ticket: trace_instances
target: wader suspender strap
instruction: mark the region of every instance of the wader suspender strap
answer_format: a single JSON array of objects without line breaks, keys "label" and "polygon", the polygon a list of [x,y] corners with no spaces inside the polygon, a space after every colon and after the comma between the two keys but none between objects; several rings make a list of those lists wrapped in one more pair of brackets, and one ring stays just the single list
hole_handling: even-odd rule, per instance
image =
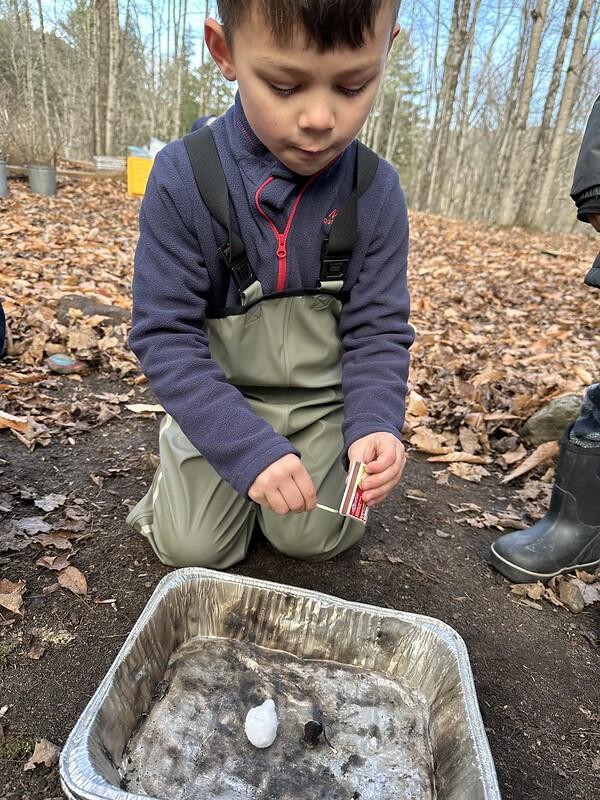
[{"label": "wader suspender strap", "polygon": [[240,294],[242,305],[259,300],[263,295],[261,285],[247,260],[244,244],[236,230],[231,224],[231,214],[228,191],[223,171],[210,128],[206,127],[184,136],[183,140],[189,156],[197,187],[209,212],[227,231],[228,241],[218,250],[221,258],[229,270]]},{"label": "wader suspender strap", "polygon": [[[227,230],[228,240],[219,250],[220,256],[232,275],[240,294],[242,307],[263,297],[261,285],[248,262],[241,237],[231,223],[231,212],[228,191],[222,167],[210,128],[205,127],[183,137],[199,192],[209,212]],[[320,277],[316,288],[335,293],[342,291],[348,265],[357,239],[357,217],[358,199],[369,187],[374,177],[379,161],[378,155],[361,143],[357,141],[354,189],[334,220],[328,237],[323,240],[321,248],[321,264]]]},{"label": "wader suspender strap", "polygon": [[355,187],[352,193],[335,218],[328,238],[323,240],[321,250],[321,264],[320,279],[316,287],[335,292],[341,291],[346,275],[346,271],[351,258],[357,237],[357,221],[358,199],[369,187],[374,177],[379,161],[377,154],[358,141],[356,153],[355,180]]}]

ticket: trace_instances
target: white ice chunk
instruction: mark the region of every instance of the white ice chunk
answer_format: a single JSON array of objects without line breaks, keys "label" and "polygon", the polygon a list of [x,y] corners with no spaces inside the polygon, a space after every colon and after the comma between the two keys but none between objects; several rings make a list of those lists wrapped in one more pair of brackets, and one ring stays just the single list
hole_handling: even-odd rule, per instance
[{"label": "white ice chunk", "polygon": [[266,699],[262,705],[250,709],[247,714],[245,722],[245,732],[248,739],[256,748],[266,748],[272,745],[277,735],[278,721],[275,709],[275,705],[273,699]]}]

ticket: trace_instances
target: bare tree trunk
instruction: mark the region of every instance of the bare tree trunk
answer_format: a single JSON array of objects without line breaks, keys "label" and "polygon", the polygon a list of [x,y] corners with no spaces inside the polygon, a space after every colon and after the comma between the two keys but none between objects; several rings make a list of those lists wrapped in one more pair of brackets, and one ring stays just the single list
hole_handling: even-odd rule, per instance
[{"label": "bare tree trunk", "polygon": [[376,133],[380,118],[383,112],[384,92],[383,80],[379,87],[375,102],[366,123],[365,130],[365,137],[364,141],[366,145],[372,149],[376,150]]},{"label": "bare tree trunk", "polygon": [[557,95],[560,84],[567,46],[571,36],[574,15],[578,5],[579,0],[569,0],[565,13],[563,26],[554,61],[551,80],[545,102],[541,125],[538,129],[534,147],[534,155],[530,162],[530,166],[525,179],[525,186],[530,188],[529,192],[524,193],[517,218],[517,223],[526,226],[531,224],[531,216],[537,202],[537,190],[543,163],[546,154],[548,138]]},{"label": "bare tree trunk", "polygon": [[38,12],[40,28],[41,46],[41,56],[42,72],[41,76],[43,105],[44,109],[45,127],[46,143],[48,150],[54,149],[54,141],[53,130],[50,111],[48,91],[48,62],[43,10],[41,0],[38,0]]},{"label": "bare tree trunk", "polygon": [[432,138],[432,145],[430,152],[431,173],[427,192],[426,205],[427,209],[433,209],[433,195],[439,196],[440,190],[438,176],[443,172],[449,140],[450,129],[454,108],[455,95],[468,41],[470,25],[476,25],[476,16],[470,22],[472,0],[454,0],[452,22],[449,41],[445,59],[440,102],[434,126],[435,134]]},{"label": "bare tree trunk", "polygon": [[33,79],[33,72],[34,48],[33,43],[31,18],[29,4],[29,0],[24,0],[25,20],[25,38],[21,41],[26,41],[27,45],[25,53],[25,77],[27,110],[28,124],[31,138],[30,147],[30,154],[37,160],[42,155],[39,151],[39,146],[38,127],[36,123],[35,102],[35,93]]},{"label": "bare tree trunk", "polygon": [[498,217],[499,224],[506,225],[514,223],[518,210],[519,174],[522,166],[521,159],[517,157],[525,143],[525,136],[529,114],[542,37],[543,25],[548,5],[548,0],[538,0],[531,14],[533,21],[523,80],[521,85],[516,115],[512,126],[510,142],[506,156],[506,177],[504,183]]},{"label": "bare tree trunk", "polygon": [[591,45],[595,38],[598,20],[600,16],[600,3],[593,3],[590,15],[590,22],[588,28],[588,34],[586,43],[584,49],[584,58],[588,56]]},{"label": "bare tree trunk", "polygon": [[182,93],[183,73],[186,60],[186,51],[185,36],[187,16],[187,0],[180,0],[177,9],[177,15],[175,15],[175,0],[174,1],[174,16],[175,54],[176,75],[175,96],[175,101],[173,107],[172,130],[172,138],[176,138],[180,136]]},{"label": "bare tree trunk", "polygon": [[[441,209],[444,214],[452,213],[456,193],[460,184],[468,135],[468,129],[470,114],[469,94],[471,83],[471,71],[473,54],[475,29],[476,25],[472,24],[469,29],[466,51],[466,59],[462,85],[461,106],[459,110],[459,118],[456,148],[458,156],[455,160],[455,167],[453,180],[449,183],[442,199]],[[479,11],[480,0],[476,0],[474,12],[474,19],[476,19]]]},{"label": "bare tree trunk", "polygon": [[375,152],[379,153],[381,142],[381,138],[383,131],[385,100],[385,95],[382,86],[382,90],[380,94],[379,107],[379,112],[377,117],[375,123],[371,147]]},{"label": "bare tree trunk", "polygon": [[153,133],[156,129],[155,101],[156,79],[156,53],[155,53],[157,33],[156,28],[156,23],[155,0],[150,0],[151,18],[151,47],[150,60],[151,98],[148,107],[150,129]]},{"label": "bare tree trunk", "polygon": [[534,226],[541,227],[551,212],[552,207],[553,191],[558,171],[560,158],[564,143],[566,130],[572,113],[576,97],[575,90],[581,73],[583,62],[584,48],[593,0],[582,0],[571,58],[564,83],[561,100],[546,164],[546,169],[538,199],[538,204],[533,215],[532,221]]},{"label": "bare tree trunk", "polygon": [[86,46],[87,68],[87,97],[89,105],[89,117],[90,121],[89,130],[89,148],[92,155],[98,154],[97,145],[97,86],[96,77],[97,45],[97,17],[95,3],[91,0],[89,9]]},{"label": "bare tree trunk", "polygon": [[507,161],[506,155],[510,144],[511,136],[511,125],[515,111],[520,75],[526,49],[526,44],[528,36],[528,25],[527,2],[523,2],[521,28],[518,47],[515,56],[513,67],[506,111],[506,122],[500,137],[500,145],[494,162],[498,165],[495,171],[495,179],[492,183],[488,192],[484,215],[485,219],[493,219],[495,215],[495,206],[504,178]]},{"label": "bare tree trunk", "polygon": [[109,0],[93,0],[95,19],[95,36],[94,49],[96,57],[95,66],[95,85],[94,110],[96,141],[95,154],[99,155],[107,153],[107,113],[109,62],[110,38]]},{"label": "bare tree trunk", "polygon": [[361,129],[359,136],[360,140],[367,146],[369,146],[369,136],[371,121],[371,115],[370,113],[366,120]]},{"label": "bare tree trunk", "polygon": [[120,51],[119,0],[108,0],[109,16],[108,80],[107,87],[106,116],[106,136],[105,151],[107,155],[114,155],[117,112]]},{"label": "bare tree trunk", "polygon": [[396,147],[398,136],[398,122],[401,97],[401,91],[399,87],[396,91],[390,126],[386,144],[385,158],[388,162],[392,162]]},{"label": "bare tree trunk", "polygon": [[421,209],[424,204],[428,186],[430,164],[427,160],[428,154],[432,152],[435,126],[435,121],[438,117],[441,98],[438,89],[438,59],[439,35],[441,20],[441,0],[436,0],[434,39],[432,65],[430,62],[425,102],[428,109],[435,105],[433,117],[433,128],[428,126],[428,136],[423,138],[422,146],[419,151],[417,176],[416,197],[417,203]]}]

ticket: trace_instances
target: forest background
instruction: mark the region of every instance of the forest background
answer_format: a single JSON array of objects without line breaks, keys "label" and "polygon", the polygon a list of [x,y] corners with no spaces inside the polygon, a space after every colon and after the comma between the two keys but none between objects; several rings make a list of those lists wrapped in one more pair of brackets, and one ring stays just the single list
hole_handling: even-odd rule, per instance
[{"label": "forest background", "polygon": [[[568,196],[574,163],[589,110],[600,89],[599,0],[404,0],[400,10],[401,34],[393,47],[378,99],[360,137],[397,167],[412,208],[461,218],[585,233],[585,226],[577,225]],[[151,136],[167,141],[184,134],[198,115],[222,113],[232,102],[235,87],[223,81],[203,42],[203,19],[215,12],[215,2],[197,0],[0,0],[0,155],[13,164],[46,163],[51,159],[86,160],[97,154],[125,155],[127,145],[147,145]]]}]

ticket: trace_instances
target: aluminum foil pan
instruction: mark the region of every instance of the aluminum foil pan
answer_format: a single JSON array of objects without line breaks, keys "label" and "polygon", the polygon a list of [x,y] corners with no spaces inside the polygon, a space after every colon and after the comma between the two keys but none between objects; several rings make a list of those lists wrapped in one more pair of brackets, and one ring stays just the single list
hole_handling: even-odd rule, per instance
[{"label": "aluminum foil pan", "polygon": [[[465,643],[452,628],[433,618],[350,602],[293,587],[197,568],[173,571],[160,582],[111,667],[68,738],[60,759],[61,784],[69,800],[133,800],[150,797],[156,800],[238,800],[242,798],[293,800],[501,800],[494,767],[479,711]],[[280,724],[274,745],[264,750],[255,749],[244,736],[245,713],[268,697],[274,699]],[[320,722],[326,733],[312,744],[304,738],[304,724],[311,720]]]}]

